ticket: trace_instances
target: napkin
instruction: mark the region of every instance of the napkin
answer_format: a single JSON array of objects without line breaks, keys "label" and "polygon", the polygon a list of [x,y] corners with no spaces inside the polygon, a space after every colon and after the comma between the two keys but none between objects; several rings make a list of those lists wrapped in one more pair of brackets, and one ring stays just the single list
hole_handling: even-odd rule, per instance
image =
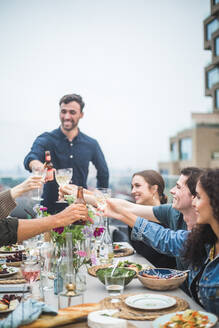
[{"label": "napkin", "polygon": [[37,301],[33,299],[29,299],[25,302],[21,302],[15,310],[5,319],[1,321],[0,322],[0,328],[16,328],[22,325],[28,324],[36,320],[41,314],[42,313],[48,313],[52,315],[57,315],[57,311],[47,306],[45,303]]}]

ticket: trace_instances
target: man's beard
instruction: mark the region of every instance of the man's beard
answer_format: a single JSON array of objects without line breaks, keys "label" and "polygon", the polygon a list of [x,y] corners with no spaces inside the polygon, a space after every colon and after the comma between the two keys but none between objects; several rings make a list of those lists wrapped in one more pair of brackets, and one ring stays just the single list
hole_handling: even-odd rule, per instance
[{"label": "man's beard", "polygon": [[65,126],[65,121],[64,123],[62,120],[61,125],[63,129],[63,130],[67,131],[71,131],[72,130],[76,127],[77,127],[77,124],[76,123],[72,121],[67,121],[72,124],[68,125],[68,127]]}]

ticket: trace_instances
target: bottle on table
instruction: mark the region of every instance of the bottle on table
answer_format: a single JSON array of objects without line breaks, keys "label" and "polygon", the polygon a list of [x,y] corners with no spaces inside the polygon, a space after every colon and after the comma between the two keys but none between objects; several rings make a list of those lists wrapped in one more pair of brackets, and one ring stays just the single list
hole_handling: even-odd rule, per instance
[{"label": "bottle on table", "polygon": [[113,250],[113,245],[109,230],[109,226],[107,218],[104,218],[104,231],[101,238],[100,242],[99,251],[99,260],[101,264],[113,264],[114,253]]},{"label": "bottle on table", "polygon": [[[77,196],[77,197],[75,201],[74,200],[74,204],[82,204],[86,205],[86,204],[83,194],[83,187],[79,186],[78,185]],[[86,223],[86,222],[82,220],[79,220],[74,223],[76,225],[85,225]]]},{"label": "bottle on table", "polygon": [[46,181],[53,181],[54,179],[54,171],[53,164],[51,160],[51,156],[50,151],[45,151],[45,160],[44,167],[46,170]]}]

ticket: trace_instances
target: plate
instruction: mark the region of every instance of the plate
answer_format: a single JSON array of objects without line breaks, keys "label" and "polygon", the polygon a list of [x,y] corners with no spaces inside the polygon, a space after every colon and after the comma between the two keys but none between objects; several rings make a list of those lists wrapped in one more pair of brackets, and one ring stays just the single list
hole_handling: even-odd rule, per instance
[{"label": "plate", "polygon": [[16,299],[11,301],[10,300],[10,304],[8,309],[0,311],[0,315],[2,313],[7,313],[15,310],[18,305],[19,305],[19,301]]},{"label": "plate", "polygon": [[158,294],[141,294],[132,296],[126,298],[125,303],[129,306],[137,309],[152,310],[158,310],[167,308],[171,307],[176,304],[176,300],[175,298],[164,295]]},{"label": "plate", "polygon": [[[167,323],[174,315],[179,314],[184,312],[186,311],[182,311],[180,312],[170,313],[159,317],[153,321],[152,326],[154,328],[160,328],[160,325],[163,325]],[[210,322],[206,325],[205,323],[205,328],[209,328],[214,326],[217,322],[218,320],[216,316],[214,314],[206,312],[200,311],[198,311],[200,314],[207,315]]]},{"label": "plate", "polygon": [[[123,252],[128,248],[123,245],[119,243],[113,243],[113,251],[115,252],[119,252],[117,253],[122,252]],[[118,248],[114,248],[117,246],[118,246]]]},{"label": "plate", "polygon": [[7,246],[4,246],[0,247],[0,253],[7,253],[7,254],[11,253],[15,253],[19,251],[23,251],[25,250],[23,245],[15,245],[11,247],[11,250],[7,250]]},{"label": "plate", "polygon": [[0,278],[2,278],[10,276],[17,273],[19,270],[19,268],[13,267],[7,267],[7,271],[9,272],[2,274],[0,274]]}]

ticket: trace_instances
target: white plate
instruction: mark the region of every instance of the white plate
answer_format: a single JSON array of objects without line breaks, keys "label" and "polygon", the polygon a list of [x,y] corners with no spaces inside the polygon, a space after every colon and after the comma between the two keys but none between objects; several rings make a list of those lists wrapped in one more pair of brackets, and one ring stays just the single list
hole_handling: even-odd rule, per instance
[{"label": "white plate", "polygon": [[7,271],[9,272],[2,274],[0,274],[0,279],[6,277],[10,276],[17,273],[19,270],[19,268],[13,267],[7,267]]},{"label": "white plate", "polygon": [[11,253],[15,253],[19,251],[23,251],[25,250],[23,245],[15,245],[17,246],[12,246],[11,250],[7,250],[5,247],[5,246],[0,247],[0,253],[5,253],[9,254]]},{"label": "white plate", "polygon": [[14,311],[19,304],[19,301],[16,299],[11,301],[8,309],[0,311],[0,315],[1,313],[5,313],[9,312]]},{"label": "white plate", "polygon": [[[154,328],[160,328],[161,323],[163,325],[167,323],[174,315],[185,312],[183,311],[179,311],[181,312],[170,313],[159,317],[153,321],[152,326]],[[217,322],[218,320],[216,316],[214,314],[206,312],[198,311],[200,314],[207,315],[210,322],[206,325],[205,324],[205,328],[209,328],[214,326]]]},{"label": "white plate", "polygon": [[140,294],[138,295],[131,296],[127,298],[126,297],[125,303],[129,306],[134,308],[148,310],[152,310],[163,309],[171,307],[176,304],[176,302],[175,298],[159,294]]}]

